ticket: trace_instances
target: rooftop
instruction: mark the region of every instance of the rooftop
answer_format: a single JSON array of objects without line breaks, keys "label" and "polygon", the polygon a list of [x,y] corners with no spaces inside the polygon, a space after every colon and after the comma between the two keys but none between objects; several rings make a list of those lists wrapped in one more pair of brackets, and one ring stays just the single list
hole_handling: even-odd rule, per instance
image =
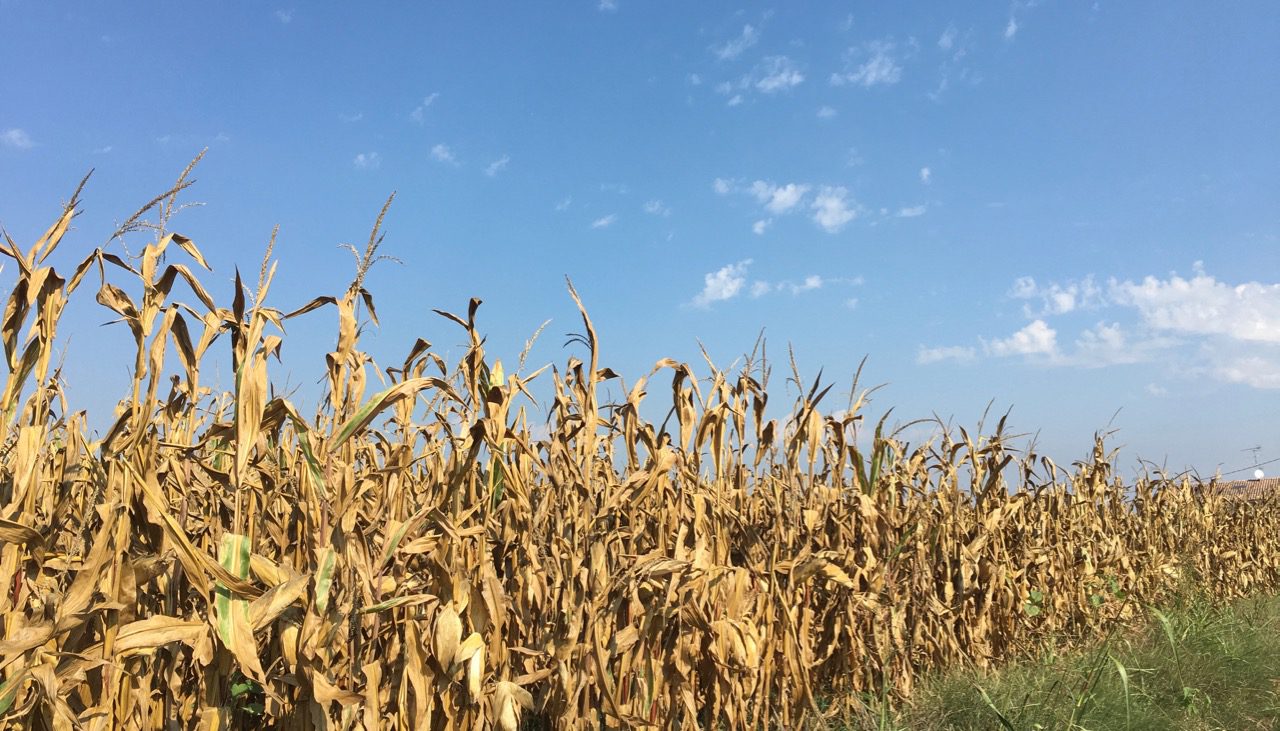
[{"label": "rooftop", "polygon": [[1224,498],[1235,500],[1258,501],[1266,499],[1280,492],[1280,477],[1243,480],[1236,480],[1218,483],[1217,488]]}]

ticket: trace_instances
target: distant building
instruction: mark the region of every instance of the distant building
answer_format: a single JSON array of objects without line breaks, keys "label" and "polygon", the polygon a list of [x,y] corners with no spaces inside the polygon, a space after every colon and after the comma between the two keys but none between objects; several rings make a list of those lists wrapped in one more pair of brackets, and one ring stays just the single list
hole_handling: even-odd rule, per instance
[{"label": "distant building", "polygon": [[1280,493],[1280,478],[1274,477],[1243,480],[1237,480],[1217,483],[1216,488],[1225,499],[1251,502],[1260,502]]}]

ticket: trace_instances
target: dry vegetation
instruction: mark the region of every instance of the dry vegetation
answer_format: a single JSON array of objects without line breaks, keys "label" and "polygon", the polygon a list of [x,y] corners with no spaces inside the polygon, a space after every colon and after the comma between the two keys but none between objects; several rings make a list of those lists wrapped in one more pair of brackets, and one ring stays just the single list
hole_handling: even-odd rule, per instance
[{"label": "dry vegetation", "polygon": [[[222,728],[240,726],[430,729],[660,727],[683,728],[793,728],[839,711],[831,697],[906,696],[922,672],[963,663],[989,665],[1055,636],[1088,636],[1136,609],[1131,602],[1099,601],[1119,591],[1154,602],[1191,577],[1220,598],[1273,590],[1280,578],[1280,514],[1228,505],[1192,480],[1120,482],[1100,440],[1091,459],[1064,470],[1034,454],[1014,455],[1001,436],[947,435],[915,448],[861,422],[862,397],[841,411],[824,410],[824,387],[806,384],[784,420],[767,419],[768,365],[761,355],[732,373],[662,359],[646,377],[627,382],[598,363],[597,336],[580,301],[583,331],[562,368],[509,374],[486,356],[473,301],[464,317],[440,312],[465,331],[471,349],[450,365],[419,340],[395,367],[380,369],[359,347],[360,319],[376,317],[363,276],[378,257],[376,226],[349,289],[286,314],[266,304],[276,265],[266,260],[255,286],[239,286],[229,305],[215,303],[194,273],[206,265],[194,242],[167,230],[180,185],[137,214],[65,279],[48,264],[78,206],[74,197],[48,232],[25,251],[5,236],[14,282],[1,325],[9,377],[0,400],[7,436],[0,459],[0,723],[4,728]],[[83,285],[118,316],[135,349],[131,385],[108,431],[93,439],[84,413],[67,403],[52,359],[63,305]],[[337,314],[337,345],[323,360],[326,398],[314,414],[303,414],[269,387],[268,362],[280,346],[285,318]],[[216,348],[229,348],[236,375],[234,393],[212,393],[201,377]],[[660,425],[641,418],[641,403],[651,385],[672,401]],[[554,397],[535,411],[529,385],[536,377]],[[118,246],[126,235],[150,241],[135,257]],[[603,383],[620,384],[626,399],[602,403]]]}]

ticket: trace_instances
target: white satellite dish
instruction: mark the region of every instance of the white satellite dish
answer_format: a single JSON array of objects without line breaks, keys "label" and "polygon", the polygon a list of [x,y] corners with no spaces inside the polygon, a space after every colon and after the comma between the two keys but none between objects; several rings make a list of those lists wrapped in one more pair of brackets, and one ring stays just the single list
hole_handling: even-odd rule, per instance
[{"label": "white satellite dish", "polygon": [[1264,478],[1265,474],[1263,470],[1259,468],[1254,470],[1253,475],[1253,479],[1260,480]]}]

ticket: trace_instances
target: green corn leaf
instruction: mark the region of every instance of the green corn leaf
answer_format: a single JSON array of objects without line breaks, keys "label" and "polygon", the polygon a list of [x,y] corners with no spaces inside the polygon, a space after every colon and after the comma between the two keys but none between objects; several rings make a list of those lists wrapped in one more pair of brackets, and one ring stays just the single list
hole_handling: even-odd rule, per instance
[{"label": "green corn leaf", "polygon": [[[226,585],[219,581],[215,587],[215,629],[223,643],[234,655],[246,674],[260,681],[264,679],[249,614],[249,602],[234,595]],[[231,533],[223,533],[219,551],[219,564],[235,577],[247,580],[250,566],[250,544],[247,536]]]},{"label": "green corn leaf", "polygon": [[315,604],[321,615],[327,611],[336,563],[336,553],[332,547],[325,547],[319,554],[318,566],[315,575],[315,583],[316,587]]}]

